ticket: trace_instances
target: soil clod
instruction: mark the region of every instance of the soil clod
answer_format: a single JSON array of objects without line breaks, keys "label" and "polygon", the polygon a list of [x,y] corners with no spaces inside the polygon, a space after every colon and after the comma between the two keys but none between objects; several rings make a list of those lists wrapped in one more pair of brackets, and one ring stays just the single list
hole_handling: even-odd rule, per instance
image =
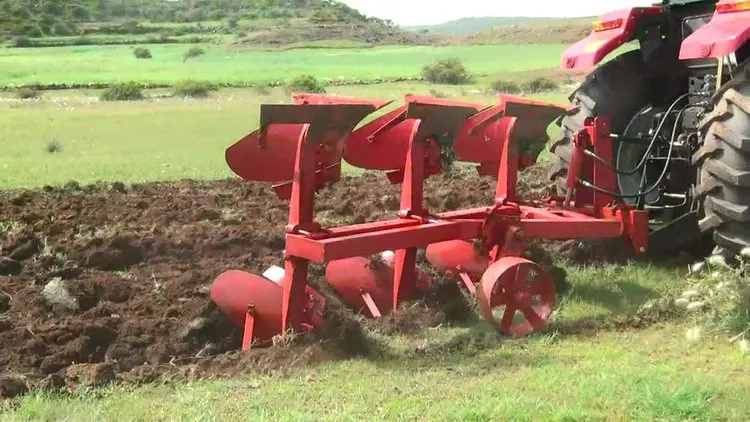
[{"label": "soil clod", "polygon": [[66,372],[68,385],[73,386],[81,384],[87,386],[100,387],[112,382],[116,379],[115,369],[113,365],[106,363],[98,363],[94,364],[78,364],[69,367]]},{"label": "soil clod", "polygon": [[29,390],[28,386],[26,382],[23,378],[19,376],[9,375],[0,375],[0,398],[13,398],[25,394]]},{"label": "soil clod", "polygon": [[42,241],[35,237],[25,241],[13,249],[10,254],[9,257],[14,260],[19,261],[24,261],[31,258],[38,253],[41,252],[44,246]]},{"label": "soil clod", "polygon": [[11,306],[12,298],[7,293],[0,291],[0,314],[4,313],[10,310]]},{"label": "soil clod", "polygon": [[23,269],[23,265],[21,262],[8,258],[4,257],[0,257],[0,276],[16,276],[20,274]]}]

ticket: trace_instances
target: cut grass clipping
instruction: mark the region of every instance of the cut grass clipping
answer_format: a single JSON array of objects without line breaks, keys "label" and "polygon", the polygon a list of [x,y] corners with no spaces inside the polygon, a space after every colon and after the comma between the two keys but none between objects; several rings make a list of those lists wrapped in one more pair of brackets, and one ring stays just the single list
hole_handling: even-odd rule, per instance
[{"label": "cut grass clipping", "polygon": [[737,344],[744,355],[750,354],[750,260],[744,258],[736,267],[731,267],[722,262],[708,261],[698,270],[689,275],[686,281],[688,287],[678,296],[668,297],[647,303],[641,309],[639,313],[657,318],[677,316],[686,318],[693,326],[686,333],[686,339],[691,342],[697,342],[706,336],[728,337],[730,342]]}]

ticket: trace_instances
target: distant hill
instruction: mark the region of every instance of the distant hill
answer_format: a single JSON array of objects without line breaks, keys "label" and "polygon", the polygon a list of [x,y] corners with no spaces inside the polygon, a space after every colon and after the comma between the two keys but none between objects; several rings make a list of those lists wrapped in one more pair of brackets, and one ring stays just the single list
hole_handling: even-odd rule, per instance
[{"label": "distant hill", "polygon": [[0,0],[0,43],[11,40],[14,47],[51,47],[63,45],[185,43],[224,43],[252,47],[291,48],[309,46],[328,46],[349,47],[380,45],[423,45],[555,42],[570,42],[589,31],[591,19],[565,19],[522,17],[482,17],[461,19],[434,26],[402,28],[390,21],[367,16],[337,0],[44,0]]},{"label": "distant hill", "polygon": [[325,41],[351,41],[363,44],[423,44],[434,40],[434,36],[403,30],[389,21],[367,16],[341,2],[333,0],[62,0],[0,0],[0,42],[13,36],[15,47],[130,43],[227,42],[256,46],[285,46],[294,44]]},{"label": "distant hill", "polygon": [[545,19],[546,18],[526,17],[472,17],[468,18],[463,18],[446,22],[441,24],[435,25],[412,26],[404,27],[404,29],[414,31],[429,31],[430,34],[449,36],[466,35],[483,31],[490,28],[507,26],[528,23]]},{"label": "distant hill", "polygon": [[539,18],[525,23],[491,27],[475,33],[461,34],[451,37],[449,43],[454,44],[487,44],[510,43],[518,44],[537,43],[571,43],[588,36],[592,29],[592,23],[597,19],[593,17],[584,17],[582,18]]}]

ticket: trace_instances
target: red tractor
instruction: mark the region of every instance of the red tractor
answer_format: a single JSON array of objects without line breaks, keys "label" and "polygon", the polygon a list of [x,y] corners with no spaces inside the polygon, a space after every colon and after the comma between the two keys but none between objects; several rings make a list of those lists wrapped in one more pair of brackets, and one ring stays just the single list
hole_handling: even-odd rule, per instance
[{"label": "red tractor", "polygon": [[589,36],[569,48],[562,57],[561,68],[576,69],[593,67],[616,49],[637,43],[639,47],[618,55],[592,71],[570,98],[573,108],[559,122],[562,131],[549,147],[557,162],[549,174],[563,196],[566,192],[566,178],[575,146],[573,141],[588,117],[603,117],[610,120],[614,153],[613,166],[617,174],[617,191],[610,194],[639,209],[649,211],[650,229],[649,252],[690,251],[705,254],[713,253],[726,259],[750,253],[750,0],[665,0],[660,4],[611,12],[602,16]]}]

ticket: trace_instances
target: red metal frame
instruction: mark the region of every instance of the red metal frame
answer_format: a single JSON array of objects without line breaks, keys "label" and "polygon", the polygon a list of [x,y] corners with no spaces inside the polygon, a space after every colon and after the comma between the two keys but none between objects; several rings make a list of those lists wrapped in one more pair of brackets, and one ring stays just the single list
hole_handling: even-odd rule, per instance
[{"label": "red metal frame", "polygon": [[[641,215],[646,211],[633,211],[622,205],[616,205],[601,195],[590,194],[596,198],[593,202],[586,200],[589,190],[579,188],[576,204],[566,210],[556,206],[562,198],[552,199],[548,204],[526,205],[508,200],[516,197],[515,186],[518,162],[513,144],[507,144],[500,159],[494,206],[430,215],[425,210],[422,200],[422,189],[424,180],[423,149],[425,135],[414,130],[410,139],[402,186],[400,218],[396,220],[347,226],[305,233],[289,230],[286,236],[287,274],[282,284],[285,301],[282,313],[284,321],[281,329],[296,328],[297,316],[290,310],[302,309],[307,273],[308,261],[323,262],[373,254],[396,248],[395,279],[393,287],[394,307],[415,288],[415,261],[417,248],[431,244],[451,240],[483,239],[488,245],[501,246],[506,233],[511,229],[519,229],[525,239],[555,239],[600,238],[624,236],[631,239],[638,253],[646,248],[647,228]],[[304,193],[314,191],[313,185],[304,185],[311,177],[313,168],[302,165],[306,151],[300,147],[290,211],[290,226],[316,226],[312,217],[313,197]],[[588,137],[598,153],[604,153],[609,142],[606,122],[598,120],[592,125],[587,126]],[[407,98],[409,108],[406,114],[430,123],[428,111],[435,101],[422,98]],[[590,167],[593,180],[611,187],[614,183],[614,175],[603,170],[595,163]]]},{"label": "red metal frame", "polygon": [[607,56],[611,52],[630,41],[637,28],[640,21],[643,17],[657,17],[663,14],[662,8],[658,6],[641,7],[618,10],[604,14],[600,18],[600,23],[617,22],[620,24],[612,29],[598,31],[593,30],[588,37],[576,43],[567,49],[562,57],[560,65],[562,69],[590,69]]},{"label": "red metal frame", "polygon": [[[274,125],[301,124],[291,185],[289,222],[286,228],[285,273],[282,282],[281,331],[310,329],[303,322],[308,320],[310,293],[307,281],[309,262],[327,262],[376,254],[385,251],[395,251],[391,308],[410,298],[417,289],[416,257],[418,248],[449,241],[479,239],[491,251],[488,263],[521,255],[525,239],[564,239],[621,237],[630,241],[637,254],[646,250],[648,233],[647,214],[616,203],[612,198],[582,186],[578,181],[585,180],[607,189],[615,189],[615,175],[610,169],[591,160],[584,160],[584,149],[590,149],[610,163],[612,154],[607,120],[588,120],[584,131],[577,136],[575,156],[582,162],[570,171],[575,198],[551,198],[533,203],[521,201],[516,193],[517,171],[537,157],[522,157],[518,150],[524,134],[543,134],[548,124],[566,108],[509,96],[500,96],[500,106],[485,108],[476,104],[407,95],[404,106],[352,132],[353,128],[369,113],[383,106],[378,102],[328,98],[315,106],[295,105],[266,107],[261,110],[262,128],[252,138],[261,143],[264,130],[272,134]],[[314,192],[319,188],[320,162],[316,162],[316,152],[322,144],[329,143],[335,148],[364,145],[365,140],[375,145],[394,145],[389,136],[409,136],[400,140],[408,146],[397,150],[396,156],[368,158],[350,150],[350,157],[362,166],[392,171],[390,179],[402,183],[399,219],[323,229],[314,219]],[[436,136],[446,133],[454,137],[458,158],[478,163],[480,175],[495,169],[497,178],[494,200],[488,206],[437,214],[430,213],[423,203],[423,186],[426,178],[440,170],[434,167],[430,151]],[[478,270],[474,268],[473,273],[457,268],[465,285],[473,292]],[[361,297],[373,316],[383,314],[366,290]],[[253,313],[247,311],[246,348],[252,333]],[[471,148],[485,138],[483,155]],[[516,267],[526,263],[503,261],[500,267]],[[528,124],[536,120],[541,123],[533,131]],[[485,309],[494,300],[486,298]],[[394,165],[399,159],[402,164],[400,170]],[[394,151],[382,150],[386,156]]]},{"label": "red metal frame", "polygon": [[[750,40],[750,9],[747,9],[742,0],[719,0],[711,21],[686,38],[681,45],[679,56],[680,60],[688,60],[725,57],[735,52]],[[631,41],[642,17],[658,17],[664,14],[661,6],[651,6],[618,10],[602,15],[599,21],[603,23],[616,23],[612,28],[598,31],[594,30],[588,37],[570,46],[563,54],[560,65],[561,69],[590,69],[602,60],[610,53],[627,42]],[[743,5],[735,10],[734,5]]]},{"label": "red metal frame", "polygon": [[717,58],[727,56],[735,52],[750,40],[750,10],[723,12],[721,10],[739,2],[735,0],[718,0],[717,9],[710,22],[699,29],[684,40],[681,46],[679,59],[683,60],[709,58]]}]

